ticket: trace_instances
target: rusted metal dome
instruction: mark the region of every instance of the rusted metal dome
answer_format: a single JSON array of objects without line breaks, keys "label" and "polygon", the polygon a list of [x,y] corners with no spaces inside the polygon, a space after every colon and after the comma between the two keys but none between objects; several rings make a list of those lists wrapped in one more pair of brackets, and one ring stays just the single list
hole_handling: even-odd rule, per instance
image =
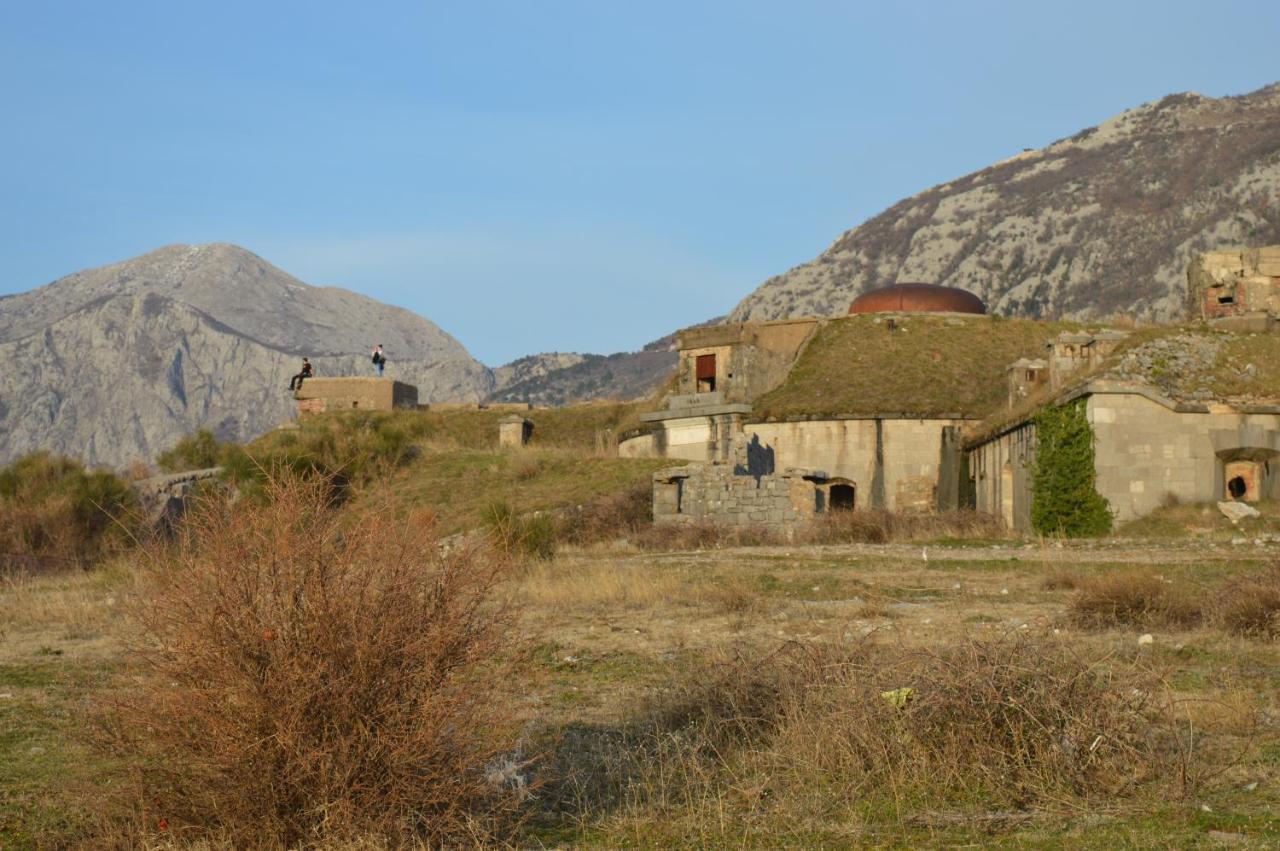
[{"label": "rusted metal dome", "polygon": [[922,283],[901,283],[866,292],[853,300],[848,312],[854,314],[885,312],[950,312],[976,314],[986,314],[986,309],[982,300],[972,293],[962,289]]}]

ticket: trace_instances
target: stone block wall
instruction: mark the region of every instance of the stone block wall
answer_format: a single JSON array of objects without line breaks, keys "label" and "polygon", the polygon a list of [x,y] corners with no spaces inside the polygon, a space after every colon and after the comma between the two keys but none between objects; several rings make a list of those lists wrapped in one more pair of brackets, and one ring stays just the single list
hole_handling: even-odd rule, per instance
[{"label": "stone block wall", "polygon": [[305,380],[301,389],[295,392],[300,417],[319,413],[348,410],[371,410],[388,411],[396,409],[417,409],[418,393],[416,386],[385,378],[349,377],[345,378],[313,378]]},{"label": "stone block wall", "polygon": [[1087,414],[1094,431],[1098,491],[1108,500],[1119,523],[1142,516],[1159,507],[1171,496],[1183,502],[1205,502],[1226,499],[1227,465],[1240,461],[1257,462],[1258,480],[1253,483],[1255,498],[1280,499],[1280,413],[1243,413],[1224,406],[1208,406],[1206,411],[1178,411],[1137,393],[1096,393],[1088,397]]},{"label": "stone block wall", "polygon": [[819,495],[825,478],[820,471],[789,470],[781,474],[759,477],[735,474],[732,468],[724,465],[673,467],[654,474],[653,511],[655,525],[707,523],[733,527],[765,528],[780,532],[792,529],[815,516],[824,500]]},{"label": "stone block wall", "polygon": [[1188,268],[1188,313],[1190,318],[1234,323],[1254,321],[1248,326],[1248,330],[1270,330],[1280,312],[1280,245],[1259,248],[1235,249],[1207,252],[1194,258]]}]

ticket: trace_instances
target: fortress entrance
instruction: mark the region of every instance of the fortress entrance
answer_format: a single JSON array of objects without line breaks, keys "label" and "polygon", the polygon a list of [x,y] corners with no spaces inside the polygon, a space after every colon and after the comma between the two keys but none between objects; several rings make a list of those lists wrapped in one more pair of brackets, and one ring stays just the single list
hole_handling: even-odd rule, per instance
[{"label": "fortress entrance", "polygon": [[851,484],[832,484],[829,491],[829,505],[831,511],[853,511],[855,507],[855,486]]},{"label": "fortress entrance", "polygon": [[717,366],[715,354],[697,356],[695,364],[697,393],[704,393],[714,392],[716,388],[716,380]]},{"label": "fortress entrance", "polygon": [[1261,462],[1245,460],[1230,461],[1224,465],[1225,483],[1225,493],[1229,499],[1250,502],[1254,502],[1260,499],[1263,466]]}]

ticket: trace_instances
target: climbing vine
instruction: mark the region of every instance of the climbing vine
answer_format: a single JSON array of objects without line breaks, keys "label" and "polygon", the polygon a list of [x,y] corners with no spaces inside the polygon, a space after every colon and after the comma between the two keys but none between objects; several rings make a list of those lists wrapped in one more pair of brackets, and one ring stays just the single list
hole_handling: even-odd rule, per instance
[{"label": "climbing vine", "polygon": [[1096,476],[1093,432],[1086,415],[1085,401],[1081,399],[1066,404],[1045,407],[1035,417],[1037,445],[1032,481],[1033,487],[1031,517],[1033,528],[1041,534],[1061,534],[1071,537],[1097,536],[1110,531],[1112,519],[1109,503],[1096,489]]}]

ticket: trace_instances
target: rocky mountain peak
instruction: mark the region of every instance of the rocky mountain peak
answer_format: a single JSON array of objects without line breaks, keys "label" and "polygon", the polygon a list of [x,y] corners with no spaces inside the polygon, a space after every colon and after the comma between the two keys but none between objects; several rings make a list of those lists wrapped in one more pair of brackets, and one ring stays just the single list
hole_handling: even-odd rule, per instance
[{"label": "rocky mountain peak", "polygon": [[902,281],[925,281],[968,289],[982,297],[993,312],[1027,317],[1096,319],[1118,313],[1163,322],[1182,316],[1186,267],[1193,253],[1228,246],[1254,246],[1280,242],[1280,84],[1273,84],[1250,94],[1216,99],[1192,93],[1175,94],[1134,108],[1041,149],[1026,151],[904,200],[840,236],[819,257],[765,282],[733,309],[729,321],[840,314],[859,293]]}]

